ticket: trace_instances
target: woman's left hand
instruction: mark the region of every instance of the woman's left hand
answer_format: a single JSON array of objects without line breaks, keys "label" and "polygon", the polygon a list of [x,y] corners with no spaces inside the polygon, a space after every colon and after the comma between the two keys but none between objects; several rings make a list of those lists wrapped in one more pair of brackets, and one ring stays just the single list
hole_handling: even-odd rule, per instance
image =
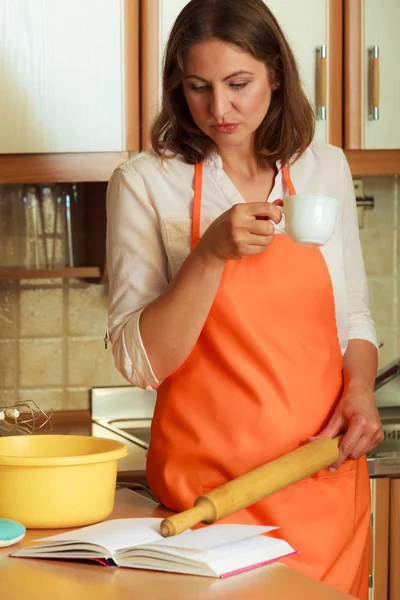
[{"label": "woman's left hand", "polygon": [[378,445],[384,438],[381,422],[379,416],[373,391],[367,386],[349,387],[345,391],[327,425],[317,438],[324,437],[334,438],[340,433],[345,432],[339,447],[339,456],[337,461],[330,467],[336,469],[347,458],[358,459]]}]

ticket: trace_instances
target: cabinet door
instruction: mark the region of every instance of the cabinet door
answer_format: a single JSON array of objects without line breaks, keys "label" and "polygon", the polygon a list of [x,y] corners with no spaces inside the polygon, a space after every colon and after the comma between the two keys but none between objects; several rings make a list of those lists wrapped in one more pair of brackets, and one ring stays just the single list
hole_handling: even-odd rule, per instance
[{"label": "cabinet door", "polygon": [[400,479],[392,479],[390,485],[390,563],[389,600],[399,600],[400,596]]},{"label": "cabinet door", "polygon": [[370,480],[371,488],[371,570],[369,594],[369,600],[387,600],[388,596],[388,579],[389,545],[389,504],[390,482],[389,478],[374,478]]},{"label": "cabinet door", "polygon": [[[51,153],[121,151],[126,149],[125,94],[133,91],[124,74],[126,39],[124,28],[125,0],[0,0],[0,80],[3,84],[0,99],[0,153]],[[133,23],[133,8],[138,0],[129,0],[130,28],[138,27],[138,18]],[[139,37],[131,28],[129,35]],[[136,68],[130,63],[133,75]]]},{"label": "cabinet door", "polygon": [[[317,120],[315,138],[322,141],[331,142],[341,146],[342,142],[341,129],[341,76],[340,72],[342,56],[341,45],[341,1],[321,0],[264,0],[274,14],[291,45],[299,66],[301,79],[308,97],[315,111]],[[321,60],[321,53],[322,49],[326,57]]]},{"label": "cabinet door", "polygon": [[189,0],[141,0],[141,18],[140,22],[142,35],[141,46],[141,70],[142,74],[141,83],[141,148],[150,148],[150,127],[157,114],[160,105],[162,88],[162,68],[163,56],[170,31],[177,16]]},{"label": "cabinet door", "polygon": [[[300,66],[302,80],[309,98],[315,109],[317,93],[316,78],[326,98],[323,102],[326,106],[326,119],[317,119],[316,138],[325,141],[329,141],[342,146],[342,129],[341,125],[342,115],[341,82],[342,38],[342,0],[265,0],[279,21],[293,48]],[[145,75],[142,83],[143,129],[143,147],[149,146],[148,133],[150,124],[156,113],[160,98],[162,57],[170,30],[177,15],[188,2],[187,0],[160,0],[156,3],[151,0],[142,0],[142,29],[144,33],[143,42],[142,71]],[[323,46],[326,51],[325,65],[327,76],[325,85],[322,71],[317,75],[318,52]],[[158,66],[157,77],[154,73],[155,62]],[[154,46],[157,39],[158,46]],[[318,111],[319,118],[322,111]]]},{"label": "cabinet door", "polygon": [[[400,49],[400,38],[398,34],[398,24],[400,20],[400,0],[385,0],[384,4],[373,0],[345,0],[345,29],[344,33],[345,43],[344,61],[345,65],[344,95],[345,109],[345,148],[350,149],[400,149],[400,77],[399,73]],[[392,172],[398,173],[398,165],[393,165]]]},{"label": "cabinet door", "polygon": [[[365,149],[391,149],[400,148],[400,37],[399,33],[400,13],[400,0],[386,0],[382,3],[372,0],[364,0],[364,32],[363,65],[364,145]],[[377,97],[373,98],[373,85],[374,70],[377,81],[375,83],[376,88],[375,92]],[[374,116],[371,104],[375,104],[379,112]],[[378,59],[373,58],[374,52],[378,55]],[[375,68],[371,63],[376,62]]]}]

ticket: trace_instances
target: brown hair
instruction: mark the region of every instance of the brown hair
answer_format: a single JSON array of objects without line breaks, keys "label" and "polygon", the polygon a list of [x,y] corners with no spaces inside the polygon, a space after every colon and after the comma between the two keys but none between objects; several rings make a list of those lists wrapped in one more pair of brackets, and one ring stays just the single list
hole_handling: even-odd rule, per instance
[{"label": "brown hair", "polygon": [[270,107],[255,136],[255,149],[258,155],[272,162],[279,160],[284,164],[303,153],[312,141],[315,124],[313,111],[302,89],[295,58],[285,37],[274,16],[262,0],[191,0],[183,9],[177,18],[170,34],[164,58],[162,106],[151,130],[152,147],[157,154],[165,158],[181,154],[188,163],[194,164],[203,160],[215,146],[213,140],[204,134],[193,121],[184,95],[182,83],[185,55],[193,45],[215,38],[240,47],[264,63],[279,86],[272,94]]}]

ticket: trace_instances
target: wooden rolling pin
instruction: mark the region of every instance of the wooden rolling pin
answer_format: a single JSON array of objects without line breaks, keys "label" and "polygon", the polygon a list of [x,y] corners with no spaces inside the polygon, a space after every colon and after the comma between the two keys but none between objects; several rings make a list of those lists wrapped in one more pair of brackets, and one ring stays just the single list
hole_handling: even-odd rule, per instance
[{"label": "wooden rolling pin", "polygon": [[197,498],[194,503],[194,507],[163,520],[160,527],[161,534],[165,537],[176,535],[201,522],[209,524],[243,509],[280,490],[333,464],[339,456],[339,445],[343,435],[339,435],[335,439],[321,438],[310,442],[219,487]]}]

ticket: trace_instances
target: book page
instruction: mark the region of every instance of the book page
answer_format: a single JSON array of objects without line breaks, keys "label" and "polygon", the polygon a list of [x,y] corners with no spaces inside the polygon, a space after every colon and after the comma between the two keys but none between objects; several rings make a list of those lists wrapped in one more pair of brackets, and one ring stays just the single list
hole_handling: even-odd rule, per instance
[{"label": "book page", "polygon": [[170,546],[166,547],[156,543],[149,546],[139,546],[131,551],[127,550],[120,554],[118,563],[122,566],[134,568],[143,568],[204,575],[222,577],[267,564],[296,552],[286,541],[261,535],[257,535],[244,539],[234,541],[208,549],[179,548]]},{"label": "book page", "polygon": [[81,549],[90,544],[104,548],[110,555],[114,555],[121,551],[139,546],[151,547],[155,545],[196,550],[209,550],[215,547],[253,537],[270,531],[277,528],[252,525],[236,524],[223,524],[211,525],[195,530],[197,531],[188,530],[176,536],[164,539],[159,532],[162,519],[158,518],[125,518],[123,519],[114,519],[68,532],[40,539],[35,541],[41,542],[40,547],[36,546],[37,551],[44,550],[49,552],[52,547],[59,551],[65,545],[66,550],[72,542],[75,548],[79,548],[79,541],[82,545]]},{"label": "book page", "polygon": [[208,559],[207,563],[212,570],[219,576],[225,576],[232,575],[238,572],[266,564],[295,553],[295,551],[286,541],[279,539],[266,536],[257,536],[259,537],[240,541],[235,544],[235,552],[230,554],[224,554],[222,548],[217,548],[212,551],[213,556]]},{"label": "book page", "polygon": [[154,545],[166,547],[170,547],[185,548],[195,550],[208,550],[217,547],[260,535],[279,528],[278,527],[238,524],[216,524],[203,527],[199,529],[195,530],[186,531],[178,535],[167,538],[162,538],[154,543]]},{"label": "book page", "polygon": [[138,545],[147,544],[164,539],[159,532],[160,528],[161,518],[126,518],[122,519],[114,519],[64,533],[40,539],[35,541],[44,543],[47,551],[52,547],[53,543],[60,548],[61,543],[80,542],[84,544],[95,544],[104,548],[111,554],[115,554],[119,550],[127,548],[132,548]]}]

